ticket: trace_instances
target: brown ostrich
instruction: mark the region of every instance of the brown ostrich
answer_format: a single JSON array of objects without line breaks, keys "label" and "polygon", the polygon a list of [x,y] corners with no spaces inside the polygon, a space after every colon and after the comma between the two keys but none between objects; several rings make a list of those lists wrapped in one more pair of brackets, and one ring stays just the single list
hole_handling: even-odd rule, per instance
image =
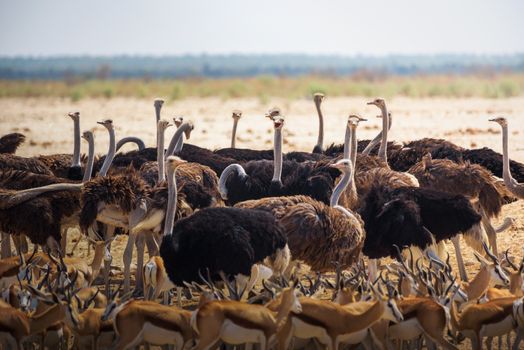
[{"label": "brown ostrich", "polygon": [[[431,154],[427,153],[421,160],[408,171],[418,179],[421,187],[434,189],[464,196],[470,200],[478,210],[482,218],[483,226],[487,234],[491,248],[494,254],[498,254],[495,229],[491,225],[490,219],[496,217],[500,214],[503,202],[503,196],[498,192],[496,180],[488,170],[479,165],[468,162],[462,163],[456,163],[447,159],[432,159]],[[458,235],[452,241],[455,247],[459,267],[462,280],[466,278],[465,271],[461,256]],[[478,232],[470,232],[465,235],[478,243],[474,247],[482,247],[482,237],[478,237]]]},{"label": "brown ostrich", "polygon": [[10,133],[0,137],[0,153],[3,154],[14,154],[18,148],[25,140],[25,135],[18,133]]},{"label": "brown ostrich", "polygon": [[508,148],[508,124],[506,119],[502,117],[491,119],[489,120],[499,124],[502,128],[503,165],[503,179],[505,184],[509,191],[517,197],[517,198],[524,199],[524,183],[519,183],[512,177],[510,167],[509,153]]},{"label": "brown ostrich", "polygon": [[[12,234],[19,248],[22,242],[18,239],[23,235],[28,236],[34,244],[48,244],[48,237],[55,241],[62,238],[68,229],[77,225],[77,215],[80,209],[79,194],[82,184],[64,183],[64,179],[49,175],[37,174],[14,170],[0,174],[0,188],[4,195],[13,195],[12,199],[6,198],[0,199],[0,208],[8,210],[1,215],[9,218],[2,222],[2,231]],[[94,155],[93,137],[90,131],[84,133],[84,137],[90,143],[88,159],[88,163],[92,166]],[[15,198],[20,203],[13,207],[12,202]],[[26,220],[29,214],[32,220]],[[26,195],[27,199],[21,200]],[[87,167],[86,172],[91,171]],[[27,213],[23,214],[25,209]]]},{"label": "brown ostrich", "polygon": [[331,271],[335,269],[334,262],[338,262],[344,268],[351,266],[358,258],[364,244],[365,234],[363,227],[364,223],[358,214],[354,213],[339,205],[338,201],[347,186],[351,186],[353,179],[353,169],[350,159],[343,159],[331,165],[341,171],[343,175],[333,192],[329,206],[310,197],[301,195],[286,197],[271,197],[237,203],[235,207],[242,208],[257,209],[271,212],[284,229],[293,259],[304,261],[315,271]]}]

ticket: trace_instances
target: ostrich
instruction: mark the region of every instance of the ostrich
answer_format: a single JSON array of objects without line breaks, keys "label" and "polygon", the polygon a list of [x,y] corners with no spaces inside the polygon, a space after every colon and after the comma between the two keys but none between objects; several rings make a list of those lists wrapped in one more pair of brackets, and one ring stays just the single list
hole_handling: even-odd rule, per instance
[{"label": "ostrich", "polygon": [[14,154],[19,146],[25,141],[25,137],[23,134],[17,133],[10,133],[0,137],[0,153],[13,154]]},{"label": "ostrich", "polygon": [[[372,259],[382,258],[388,256],[394,257],[397,253],[394,247],[413,246],[424,250],[434,243],[453,238],[457,234],[470,230],[479,224],[481,217],[472,206],[469,200],[461,195],[457,195],[425,188],[409,187],[402,187],[392,190],[380,184],[376,184],[362,201],[363,205],[358,211],[365,223],[366,239],[364,244],[363,253]],[[434,255],[431,250],[427,252]]]},{"label": "ostrich", "polygon": [[241,277],[249,276],[253,265],[263,262],[272,268],[277,275],[282,273],[286,269],[290,258],[286,240],[282,228],[271,214],[259,210],[232,208],[205,208],[186,218],[178,220],[176,225],[173,229],[177,198],[177,192],[173,157],[169,157],[167,163],[169,196],[162,242],[160,249],[160,254],[164,262],[168,276],[172,283],[177,286],[183,286],[183,282],[200,282],[200,274],[208,270],[212,280],[218,280],[222,275]]},{"label": "ostrich", "polygon": [[387,161],[387,156],[389,119],[386,105],[384,99],[376,99],[367,104],[376,106],[382,111],[381,116],[383,124],[380,147],[377,157],[363,155],[359,158],[355,158],[356,155],[352,155],[352,159],[356,164],[356,186],[358,194],[361,199],[367,194],[376,183],[381,183],[383,186],[391,189],[410,186],[417,187],[419,186],[418,180],[412,174],[395,171],[389,168]]},{"label": "ostrich", "polygon": [[[455,194],[460,194],[478,204],[473,204],[479,207],[479,212],[482,217],[482,222],[488,236],[492,251],[497,255],[498,251],[496,241],[496,233],[490,222],[490,218],[496,217],[500,214],[503,202],[503,198],[497,190],[497,184],[491,173],[486,169],[479,165],[468,162],[462,163],[456,163],[448,159],[439,159],[433,160],[429,152],[423,157],[421,161],[412,167],[409,172],[417,177],[422,187],[431,188]],[[453,240],[458,257],[460,254],[460,250],[457,239]]]},{"label": "ostrich", "polygon": [[351,186],[353,179],[353,168],[350,159],[343,159],[331,165],[341,171],[343,175],[333,192],[330,202],[330,206],[303,195],[284,197],[272,197],[237,203],[234,207],[257,209],[271,212],[284,229],[293,259],[303,261],[309,265],[313,271],[332,271],[334,267],[334,262],[338,262],[342,268],[350,267],[358,258],[363,246],[365,235],[363,228],[364,224],[359,215],[352,212],[337,204],[346,187]]},{"label": "ostrich", "polygon": [[503,179],[505,184],[509,191],[517,197],[517,198],[524,199],[524,180],[516,180],[512,177],[511,173],[509,156],[508,147],[508,124],[506,119],[502,117],[498,118],[490,119],[490,121],[498,123],[502,128],[502,132],[503,164]]},{"label": "ostrich", "polygon": [[[28,236],[33,243],[42,245],[47,244],[50,248],[55,248],[55,243],[61,239],[61,231],[65,232],[70,226],[75,226],[77,222],[76,217],[80,207],[78,191],[82,189],[82,184],[64,183],[64,180],[53,176],[20,171],[9,171],[1,174],[0,181],[0,186],[5,195],[13,195],[13,199],[5,198],[0,200],[1,218],[1,230],[16,236],[23,234]],[[92,132],[86,132],[84,136],[91,139],[87,165],[92,164],[94,156],[94,149],[92,145]],[[29,214],[32,220],[26,220]],[[85,172],[90,172],[88,167]]]},{"label": "ostrich", "polygon": [[[280,115],[273,118],[274,134],[274,155],[275,161],[264,160],[247,162],[243,166],[239,164],[231,164],[222,172],[219,182],[219,189],[224,199],[231,205],[250,199],[258,199],[266,197],[303,194],[328,204],[336,179],[340,175],[340,171],[329,166],[329,162],[319,162],[313,163],[309,162],[301,163],[290,161],[283,162],[282,145],[282,131],[285,119]],[[347,199],[345,195],[342,199],[342,205],[347,207]]]},{"label": "ostrich", "polygon": [[74,128],[73,131],[73,154],[63,154],[41,155],[36,158],[41,161],[52,171],[55,176],[75,180],[81,180],[83,175],[81,166],[80,145],[81,141],[80,130],[80,112],[73,112],[67,114],[73,121]]}]

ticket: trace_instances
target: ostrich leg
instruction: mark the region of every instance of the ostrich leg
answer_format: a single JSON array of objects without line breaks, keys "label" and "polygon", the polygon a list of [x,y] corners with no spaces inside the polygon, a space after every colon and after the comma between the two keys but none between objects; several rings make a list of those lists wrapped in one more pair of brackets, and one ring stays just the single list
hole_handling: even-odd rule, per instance
[{"label": "ostrich leg", "polygon": [[[112,257],[110,254],[109,254],[105,256],[104,261],[104,272],[103,270],[105,287],[106,297],[110,298],[110,277]],[[104,240],[106,241],[113,238],[115,229],[115,226],[109,225],[108,227],[107,225],[104,235]],[[107,248],[109,253],[110,252],[110,247],[111,243],[109,243],[108,248]]]},{"label": "ostrich leg", "polygon": [[465,266],[461,252],[460,243],[460,239],[459,235],[457,235],[450,239],[455,249],[455,253],[458,267],[461,279],[463,281],[467,282],[468,280],[467,272],[466,271]]},{"label": "ostrich leg", "polygon": [[481,215],[481,221],[488,238],[491,250],[495,256],[498,256],[497,239],[496,231],[495,230],[491,223],[491,221],[487,216],[483,210],[480,211]]},{"label": "ostrich leg", "polygon": [[144,258],[145,238],[146,232],[139,232],[137,235],[135,244],[137,249],[137,257],[135,281],[135,292],[139,295],[143,295],[143,274]]},{"label": "ostrich leg", "polygon": [[11,235],[3,232],[1,234],[2,239],[1,242],[1,254],[2,260],[11,256]]},{"label": "ostrich leg", "polygon": [[22,234],[20,235],[16,235],[11,238],[13,238],[13,242],[15,246],[15,248],[18,253],[22,253],[24,254],[28,252],[29,250],[27,239],[28,238],[24,235]]},{"label": "ostrich leg", "polygon": [[124,274],[124,282],[123,286],[124,290],[124,294],[129,292],[130,288],[130,279],[131,271],[130,271],[133,254],[133,251],[136,239],[136,233],[129,233],[127,244],[123,254]]}]

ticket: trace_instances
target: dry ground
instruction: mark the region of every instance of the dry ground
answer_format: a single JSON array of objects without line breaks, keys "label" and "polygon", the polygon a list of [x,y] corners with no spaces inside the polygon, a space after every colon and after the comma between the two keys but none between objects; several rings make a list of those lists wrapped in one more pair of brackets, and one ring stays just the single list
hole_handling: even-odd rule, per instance
[{"label": "dry ground", "polygon": [[[107,99],[87,99],[74,103],[69,100],[40,98],[31,99],[5,98],[0,100],[0,134],[16,131],[24,133],[28,139],[19,151],[20,155],[26,156],[64,152],[72,152],[72,123],[67,113],[73,111],[81,111],[81,130],[95,130],[97,153],[103,153],[107,150],[108,138],[106,133],[95,121],[107,118],[113,119],[116,129],[117,139],[128,135],[141,136],[148,145],[153,145],[155,138],[155,122],[153,100],[119,98]],[[489,117],[502,115],[508,118],[510,127],[510,154],[513,159],[524,163],[524,97],[491,100],[477,98],[463,99],[420,99],[394,98],[387,102],[394,119],[389,139],[403,141],[427,137],[445,138],[464,147],[489,147],[501,152],[500,126],[486,121]],[[271,124],[262,116],[270,107],[279,106],[286,117],[285,136],[285,151],[298,150],[311,151],[316,140],[318,123],[312,100],[271,99],[269,103],[262,104],[256,98],[223,100],[219,98],[191,98],[165,104],[162,117],[170,120],[174,115],[183,115],[196,126],[189,142],[208,148],[228,147],[232,122],[231,111],[240,108],[245,114],[239,125],[237,147],[266,149],[271,147]],[[372,137],[379,131],[380,120],[375,118],[379,109],[365,105],[366,98],[328,98],[323,103],[326,126],[325,143],[342,143],[346,117],[352,113],[358,113],[369,119],[358,129],[358,138],[363,139]],[[515,226],[499,236],[499,247],[505,250],[510,248],[513,255],[521,257],[524,244],[524,201],[519,201],[504,207],[502,216],[495,223],[500,223],[503,217],[509,216],[515,218]],[[113,249],[115,263],[119,264],[126,237],[119,237]],[[471,276],[478,268],[469,248],[465,259]],[[74,255],[88,256],[84,242]],[[83,152],[87,149],[85,142],[82,146]],[[168,138],[175,131],[171,130],[167,134]],[[451,256],[453,251],[449,245]]]}]

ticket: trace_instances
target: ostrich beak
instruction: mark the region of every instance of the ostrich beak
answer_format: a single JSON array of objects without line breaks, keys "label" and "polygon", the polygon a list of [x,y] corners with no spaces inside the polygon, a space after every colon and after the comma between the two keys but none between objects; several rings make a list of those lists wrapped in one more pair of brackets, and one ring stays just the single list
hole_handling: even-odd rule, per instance
[{"label": "ostrich beak", "polygon": [[98,121],[97,120],[97,124],[103,125],[106,123]]},{"label": "ostrich beak", "polygon": [[367,105],[376,105],[374,101],[369,101],[371,102],[367,102]]},{"label": "ostrich beak", "polygon": [[496,119],[489,119],[488,121],[492,122],[496,122]]}]

